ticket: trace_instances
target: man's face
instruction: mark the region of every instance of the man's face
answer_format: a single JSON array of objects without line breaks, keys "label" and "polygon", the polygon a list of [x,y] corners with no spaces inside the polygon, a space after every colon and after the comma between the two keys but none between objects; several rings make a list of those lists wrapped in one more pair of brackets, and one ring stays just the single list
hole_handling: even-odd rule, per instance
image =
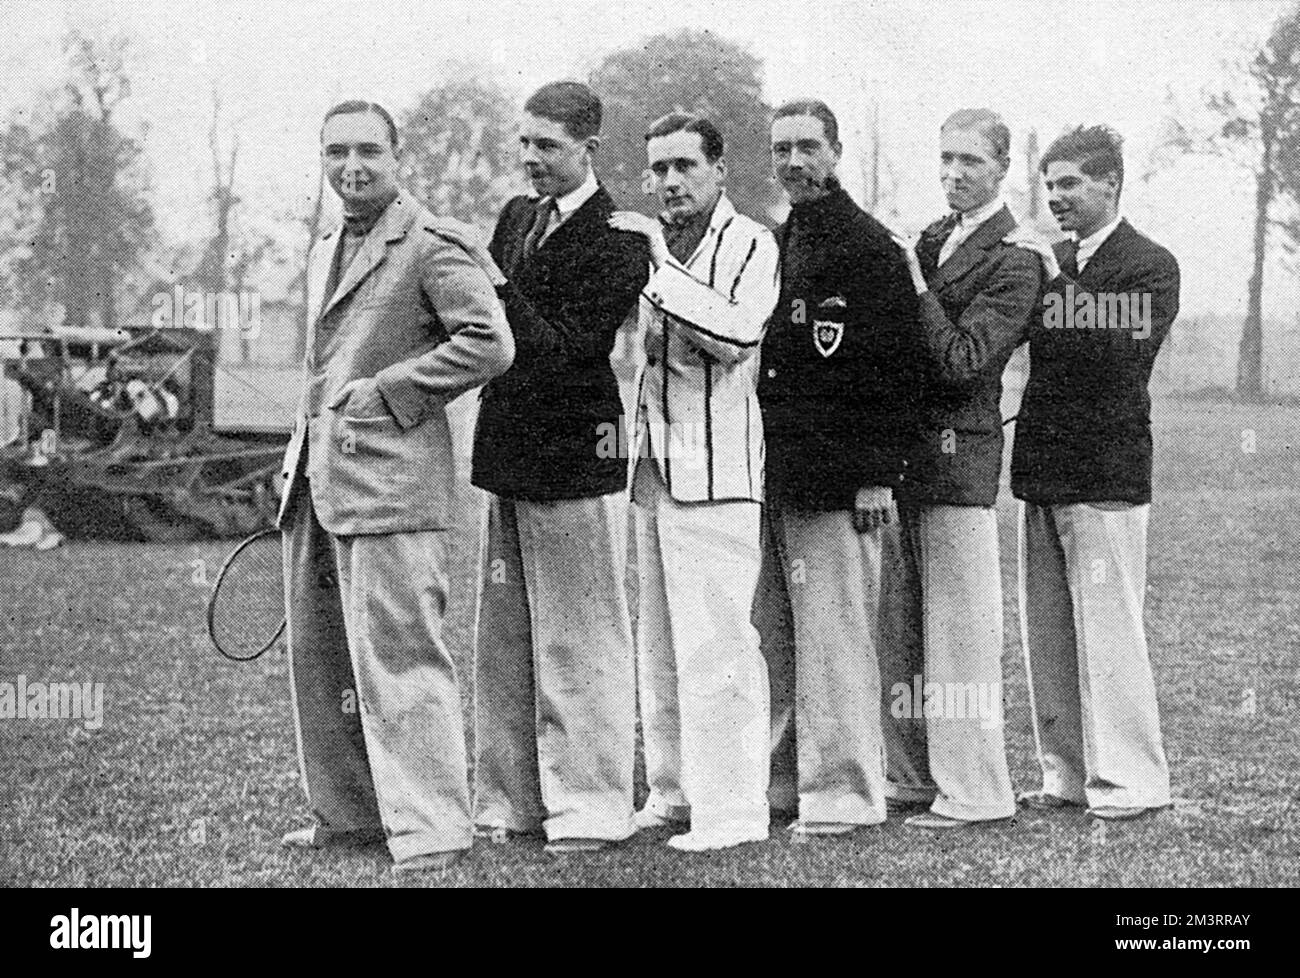
[{"label": "man's face", "polygon": [[525,112],[520,134],[521,161],[535,191],[542,196],[560,197],[579,187],[585,179],[590,165],[590,155],[600,141],[595,137],[585,140],[579,140],[570,135],[562,123]]},{"label": "man's face", "polygon": [[1115,216],[1118,182],[1115,174],[1105,174],[1095,177],[1082,173],[1078,163],[1070,161],[1052,161],[1048,165],[1044,179],[1048,195],[1048,206],[1063,230],[1076,232],[1080,238],[1087,237],[1107,224]]},{"label": "man's face", "polygon": [[963,213],[975,210],[991,202],[996,197],[1007,167],[995,155],[987,137],[977,129],[963,129],[949,128],[941,131],[941,179],[949,205],[953,210]]},{"label": "man's face", "polygon": [[824,194],[826,181],[833,175],[840,156],[841,146],[829,142],[822,120],[811,115],[783,116],[774,120],[771,133],[771,149],[775,171],[793,203],[816,199]]},{"label": "man's face", "polygon": [[377,114],[368,111],[335,115],[327,120],[322,131],[322,158],[329,184],[349,209],[363,209],[387,203],[397,192],[398,160],[390,140],[387,125]]},{"label": "man's face", "polygon": [[654,187],[667,213],[675,220],[681,220],[693,215],[708,211],[716,203],[726,171],[724,161],[709,162],[704,153],[702,136],[696,132],[677,131],[666,135],[652,138],[647,145],[649,165]]}]

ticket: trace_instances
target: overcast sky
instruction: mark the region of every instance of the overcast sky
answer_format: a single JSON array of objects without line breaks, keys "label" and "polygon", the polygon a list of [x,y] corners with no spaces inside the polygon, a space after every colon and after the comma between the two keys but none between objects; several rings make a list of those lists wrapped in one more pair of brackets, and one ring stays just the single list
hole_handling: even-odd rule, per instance
[{"label": "overcast sky", "polygon": [[[775,3],[764,0],[583,0],[579,2],[343,0],[309,3],[290,0],[80,0],[6,0],[0,46],[0,112],[30,103],[36,91],[56,85],[62,74],[57,40],[72,23],[120,29],[136,41],[132,97],[121,119],[129,127],[148,122],[147,145],[164,232],[175,238],[205,233],[204,199],[211,176],[206,140],[214,79],[241,131],[239,189],[251,207],[286,210],[314,194],[318,163],[317,127],[325,107],[343,97],[364,96],[403,110],[441,78],[449,58],[479,64],[521,94],[554,77],[583,77],[608,53],[660,32],[686,27],[711,30],[762,58],[768,102],[805,94],[823,98],[839,113],[847,152],[842,174],[852,190],[860,186],[861,123],[872,95],[879,99],[884,148],[898,180],[899,225],[918,229],[945,209],[938,180],[937,129],[944,116],[958,107],[984,105],[1002,111],[1014,133],[1012,183],[1024,187],[1024,136],[1034,126],[1043,146],[1069,122],[1107,121],[1126,136],[1129,174],[1123,207],[1134,223],[1171,248],[1183,263],[1185,311],[1244,312],[1254,189],[1246,173],[1195,160],[1145,182],[1135,178],[1145,167],[1170,92],[1188,104],[1223,76],[1223,64],[1263,36],[1283,5],[1275,0],[1074,0],[978,0]],[[1291,317],[1300,295],[1296,280],[1276,274],[1269,294],[1273,311]]]}]

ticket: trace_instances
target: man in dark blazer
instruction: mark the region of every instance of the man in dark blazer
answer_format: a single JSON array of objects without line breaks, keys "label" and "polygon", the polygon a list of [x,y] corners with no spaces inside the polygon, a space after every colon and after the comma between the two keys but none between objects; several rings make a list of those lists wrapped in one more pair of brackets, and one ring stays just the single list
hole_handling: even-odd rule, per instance
[{"label": "man in dark blazer", "polygon": [[302,849],[385,839],[400,871],[443,867],[471,846],[472,832],[461,700],[453,659],[441,639],[441,624],[449,596],[446,567],[454,457],[445,403],[507,370],[514,352],[511,337],[494,286],[503,279],[468,227],[432,215],[397,187],[397,128],[384,108],[358,100],[331,108],[322,126],[322,162],[330,185],[342,198],[345,223],[313,244],[306,281],[309,321],[302,395],[284,466],[286,485],[281,505],[292,694],[300,766],[315,824],[286,834],[284,844]]},{"label": "man in dark blazer", "polygon": [[1067,131],[1050,146],[1041,163],[1053,215],[1073,238],[1050,248],[1026,235],[1023,243],[1041,253],[1048,281],[1043,314],[1030,333],[1031,370],[1019,415],[1012,459],[1012,490],[1024,502],[1021,543],[1021,614],[1043,788],[1021,798],[1030,807],[1045,809],[1087,804],[1095,818],[1135,818],[1170,804],[1170,777],[1161,737],[1156,694],[1143,626],[1146,538],[1151,492],[1152,445],[1148,383],[1159,348],[1179,309],[1179,267],[1171,253],[1134,229],[1117,210],[1123,179],[1122,142],[1112,129],[1096,126]]},{"label": "man in dark blazer", "polygon": [[882,563],[893,521],[893,495],[902,474],[916,384],[916,303],[905,264],[884,227],[857,206],[839,184],[834,173],[841,151],[835,114],[820,100],[797,100],[779,108],[770,131],[774,167],[792,202],[789,218],[777,231],[782,263],[780,297],[763,345],[759,395],[767,441],[767,491],[760,586],[754,609],[772,684],[773,759],[769,797],[774,809],[798,814],[792,831],[802,837],[837,835],[886,820],[878,643]]},{"label": "man in dark blazer", "polygon": [[[1041,272],[1033,257],[1001,240],[1016,226],[999,193],[1009,162],[1010,133],[1000,117],[988,110],[961,110],[941,126],[941,174],[952,215],[928,227],[916,248],[904,248],[919,301],[920,334],[926,367],[920,421],[900,491],[901,563],[889,601],[891,639],[886,645],[885,681],[892,715],[886,725],[890,790],[896,804],[928,803],[931,810],[910,816],[907,825],[937,831],[1012,817],[1015,807],[1005,754],[1001,712],[1003,624],[996,509],[1003,444],[1000,408],[1002,373],[1013,351],[1024,339],[1040,296]],[[925,696],[905,695],[918,688]]]},{"label": "man in dark blazer", "polygon": [[589,850],[631,835],[636,672],[625,587],[628,461],[601,445],[622,422],[622,404],[610,357],[617,331],[637,302],[650,273],[646,239],[608,226],[615,205],[592,173],[592,156],[599,145],[600,101],[585,85],[564,81],[542,87],[526,102],[521,139],[523,163],[538,197],[516,197],[505,206],[492,240],[490,252],[510,280],[500,291],[517,345],[514,367],[483,390],[474,444],[472,482],[489,493],[475,642],[477,745],[477,825],[495,839],[545,830],[551,851]]}]

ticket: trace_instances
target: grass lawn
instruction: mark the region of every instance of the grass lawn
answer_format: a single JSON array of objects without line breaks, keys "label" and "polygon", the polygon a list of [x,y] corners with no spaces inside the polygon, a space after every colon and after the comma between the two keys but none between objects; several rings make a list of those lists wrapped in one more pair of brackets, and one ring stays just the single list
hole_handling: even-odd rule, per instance
[{"label": "grass lawn", "polygon": [[[473,856],[437,883],[449,885],[686,886],[733,885],[883,885],[1080,886],[1296,885],[1300,855],[1300,750],[1297,710],[1300,705],[1300,450],[1300,410],[1166,401],[1156,403],[1156,500],[1152,510],[1147,618],[1177,807],[1150,820],[1094,827],[1083,815],[1021,814],[1016,825],[936,837],[903,828],[898,819],[835,841],[795,844],[781,831],[768,843],[701,857],[677,853],[661,845],[664,836],[640,837],[608,854],[553,859],[535,843],[477,847]],[[0,720],[0,885],[141,886],[175,885],[392,886],[384,849],[302,856],[279,848],[280,833],[309,819],[294,759],[285,655],[281,649],[245,666],[223,661],[209,648],[202,622],[207,589],[191,581],[196,561],[204,561],[210,578],[230,544],[140,545],[76,541],[51,553],[0,549],[4,612],[0,613],[0,681],[87,680],[105,683],[104,727],[90,732],[79,721]],[[1005,496],[1001,510],[1006,623],[1007,745],[1017,789],[1038,786],[1015,604],[1015,507]],[[456,535],[449,640],[467,668],[476,524]],[[1245,430],[1254,431],[1254,453],[1242,451]]]}]

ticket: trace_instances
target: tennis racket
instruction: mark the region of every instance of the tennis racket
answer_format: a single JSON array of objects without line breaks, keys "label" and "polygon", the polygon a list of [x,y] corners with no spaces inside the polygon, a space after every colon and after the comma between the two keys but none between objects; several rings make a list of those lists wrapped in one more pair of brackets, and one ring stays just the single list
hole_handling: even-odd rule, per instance
[{"label": "tennis racket", "polygon": [[228,659],[241,662],[257,659],[277,642],[286,629],[283,572],[279,530],[262,530],[242,541],[224,561],[216,578],[207,607],[207,626],[210,639],[219,653]]}]

